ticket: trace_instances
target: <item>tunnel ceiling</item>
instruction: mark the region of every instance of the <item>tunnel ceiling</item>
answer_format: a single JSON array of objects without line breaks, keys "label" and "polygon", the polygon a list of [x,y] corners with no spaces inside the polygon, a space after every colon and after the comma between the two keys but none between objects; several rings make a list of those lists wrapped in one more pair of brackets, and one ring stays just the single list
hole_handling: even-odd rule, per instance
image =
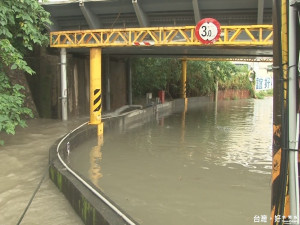
[{"label": "tunnel ceiling", "polygon": [[[211,17],[217,19],[221,25],[242,25],[265,24],[272,24],[272,0],[96,0],[90,1],[76,0],[48,1],[49,2],[41,3],[45,10],[50,13],[53,24],[48,28],[51,31],[76,30],[118,28],[148,27],[169,26],[182,26],[195,25],[202,18]],[[234,56],[272,56],[272,49],[264,47],[243,49],[238,47],[226,49],[210,47],[179,47],[173,48],[162,47],[158,48],[154,47],[134,48],[125,47],[119,48],[104,48],[102,53],[117,55],[154,55],[191,56],[201,56],[206,55],[211,56],[215,55]],[[72,49],[73,52],[88,52],[88,49]]]}]

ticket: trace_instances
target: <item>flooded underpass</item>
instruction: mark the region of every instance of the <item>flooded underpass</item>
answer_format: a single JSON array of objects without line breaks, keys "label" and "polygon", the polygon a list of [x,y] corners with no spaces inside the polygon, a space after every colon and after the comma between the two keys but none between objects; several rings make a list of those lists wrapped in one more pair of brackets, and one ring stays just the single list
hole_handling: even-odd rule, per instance
[{"label": "flooded underpass", "polygon": [[193,105],[189,104],[187,109],[167,116],[160,116],[147,123],[141,123],[131,128],[113,129],[104,132],[103,144],[97,147],[97,139],[88,140],[72,150],[68,158],[70,166],[81,175],[89,179],[104,193],[139,223],[147,225],[180,225],[185,224],[190,225],[203,224],[207,225],[228,224],[234,225],[253,224],[255,215],[263,216],[269,224],[270,199],[272,136],[272,97],[261,100],[255,99],[228,101],[219,102],[217,109],[213,103],[197,104]]}]

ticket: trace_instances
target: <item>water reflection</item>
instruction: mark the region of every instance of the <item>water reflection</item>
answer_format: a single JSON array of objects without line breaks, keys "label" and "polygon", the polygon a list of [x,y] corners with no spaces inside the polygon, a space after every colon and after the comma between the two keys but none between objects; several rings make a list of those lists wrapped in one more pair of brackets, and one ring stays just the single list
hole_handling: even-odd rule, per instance
[{"label": "water reflection", "polygon": [[101,189],[135,219],[142,224],[170,224],[174,225],[189,224],[225,224],[238,225],[253,224],[253,215],[269,215],[270,201],[271,144],[272,136],[272,99],[258,100],[227,101],[219,102],[217,109],[214,104],[186,104],[187,111],[183,108],[182,112],[144,124],[128,131],[125,130],[105,133],[105,143],[93,155],[92,159],[85,162],[77,163],[92,151],[88,144],[71,154],[71,166],[84,175],[90,176],[90,168],[95,168],[96,182]]},{"label": "water reflection", "polygon": [[[226,148],[220,160],[216,160],[216,163],[220,165],[226,166],[234,164],[238,164],[248,168],[250,172],[267,174],[271,174],[271,154],[272,148],[271,144],[272,136],[272,103],[271,99],[261,101],[255,101],[255,108],[254,105],[254,101],[246,105],[238,105],[230,111],[235,111],[229,117],[231,122],[226,124],[218,125],[216,127],[219,131],[223,132],[227,140],[224,144]],[[237,113],[239,112],[247,112],[245,113]]]},{"label": "water reflection", "polygon": [[98,186],[98,183],[99,179],[103,177],[103,175],[101,172],[101,168],[100,164],[102,159],[102,154],[101,150],[103,143],[103,135],[101,135],[97,137],[97,145],[93,147],[92,148],[90,152],[90,162],[89,177],[93,184],[97,186]]},{"label": "water reflection", "polygon": [[181,124],[181,143],[184,143],[185,135],[185,125],[186,115],[188,107],[188,100],[186,97],[184,100],[184,108],[182,113]]}]

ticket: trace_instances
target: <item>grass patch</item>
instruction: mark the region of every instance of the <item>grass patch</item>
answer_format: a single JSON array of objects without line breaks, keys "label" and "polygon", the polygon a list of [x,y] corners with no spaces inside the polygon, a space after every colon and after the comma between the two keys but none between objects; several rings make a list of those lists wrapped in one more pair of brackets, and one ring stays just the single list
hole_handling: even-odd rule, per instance
[{"label": "grass patch", "polygon": [[238,100],[239,99],[238,96],[234,96],[233,95],[232,100]]},{"label": "grass patch", "polygon": [[264,99],[264,97],[274,96],[273,95],[273,89],[271,89],[269,90],[256,92],[255,95],[257,99]]}]

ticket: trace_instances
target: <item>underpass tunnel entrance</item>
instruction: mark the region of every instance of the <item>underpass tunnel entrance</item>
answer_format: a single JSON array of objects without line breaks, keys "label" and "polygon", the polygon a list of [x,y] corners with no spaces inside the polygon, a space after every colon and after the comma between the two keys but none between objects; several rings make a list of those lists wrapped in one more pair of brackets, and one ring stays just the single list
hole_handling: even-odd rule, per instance
[{"label": "underpass tunnel entrance", "polygon": [[[133,56],[156,57],[175,57],[182,58],[181,84],[180,97],[185,99],[187,95],[187,57],[210,57],[214,58],[235,57],[242,58],[273,57],[274,49],[274,66],[270,69],[274,69],[274,89],[276,89],[274,115],[274,144],[273,149],[274,165],[273,188],[274,192],[272,198],[272,217],[275,225],[280,223],[275,221],[275,216],[288,216],[288,204],[289,197],[286,193],[288,177],[279,176],[287,173],[284,169],[288,168],[287,161],[283,162],[283,158],[287,159],[289,154],[294,156],[299,153],[289,142],[297,143],[287,135],[294,134],[294,130],[288,133],[289,126],[283,128],[289,117],[293,117],[297,110],[287,110],[289,106],[288,98],[295,95],[294,89],[287,89],[296,84],[288,85],[291,80],[288,73],[296,68],[295,63],[290,64],[289,58],[298,59],[296,55],[288,56],[288,52],[294,52],[298,45],[293,46],[294,50],[288,46],[290,36],[299,36],[294,33],[287,34],[291,31],[299,31],[298,19],[292,8],[291,3],[299,7],[299,1],[281,0],[283,1],[273,1],[273,7],[268,7],[268,13],[273,12],[274,31],[272,25],[241,25],[227,26],[221,26],[218,40],[208,40],[214,30],[207,30],[208,25],[199,25],[198,30],[193,26],[175,27],[177,23],[174,19],[173,27],[154,26],[154,17],[148,17],[146,12],[152,11],[146,7],[153,6],[152,2],[144,5],[145,12],[139,5],[137,1],[132,1],[139,24],[143,28],[132,28],[123,22],[123,28],[112,29],[116,22],[122,27],[120,20],[114,21],[110,29],[86,30],[79,26],[80,29],[73,31],[66,31],[50,32],[50,46],[57,48],[73,48],[72,52],[83,51],[78,48],[84,49],[90,48],[90,64],[87,68],[89,80],[86,85],[90,92],[86,94],[90,107],[90,124],[97,125],[99,136],[103,133],[101,117],[103,107],[110,111],[122,105],[132,103],[132,77],[129,57]],[[70,112],[74,104],[77,108],[77,101],[66,101],[67,95],[71,85],[66,86],[64,71],[69,71],[65,67],[65,61],[61,60],[61,103],[62,119],[66,118],[65,114]],[[259,24],[264,23],[264,5],[271,5],[271,1],[262,0],[254,7],[259,9],[255,18]],[[196,18],[201,19],[198,2],[193,0],[193,9]],[[202,44],[195,38],[203,35],[209,45]],[[75,94],[70,91],[70,96],[76,99],[81,95],[78,86],[78,95],[75,86]],[[288,27],[291,23],[289,16],[293,15],[293,22],[297,21],[297,27]],[[80,78],[75,73],[80,68],[74,67],[74,84],[80,83],[75,81]],[[104,25],[99,23],[89,25],[98,28]],[[163,14],[163,9],[167,4],[157,4],[163,6],[159,14]],[[293,120],[289,125],[292,128],[297,123]],[[299,202],[297,202],[298,218],[299,223]],[[224,7],[237,7],[236,0],[233,5]],[[295,208],[290,210],[294,216]],[[227,14],[232,13],[239,10],[232,10]],[[119,14],[116,19],[124,16]],[[289,100],[293,102],[297,97]],[[85,5],[81,4],[82,11]],[[221,10],[216,10],[218,15]],[[108,27],[108,21],[104,27]],[[289,90],[293,92],[288,95]],[[294,115],[290,116],[291,111]],[[62,59],[64,54],[62,50]]]},{"label": "underpass tunnel entrance", "polygon": [[[97,127],[97,133],[100,138],[103,134],[103,127],[102,116],[104,103],[108,110],[112,110],[115,106],[115,98],[122,99],[118,102],[132,103],[132,72],[130,56],[142,56],[146,57],[171,56],[175,58],[181,58],[181,82],[180,97],[184,99],[185,108],[187,105],[187,66],[188,57],[208,57],[217,58],[217,56],[222,58],[231,57],[245,58],[249,57],[255,60],[260,60],[260,57],[272,57],[272,38],[273,32],[270,26],[256,26],[246,27],[236,27],[231,29],[237,29],[230,34],[231,27],[224,27],[223,33],[218,41],[204,45],[194,40],[194,32],[195,28],[186,27],[182,28],[148,28],[105,30],[86,31],[83,36],[83,31],[67,32],[53,32],[50,40],[52,47],[63,48],[89,48],[89,75],[90,122],[88,123]],[[153,40],[147,44],[142,39],[147,36],[151,36]],[[179,40],[175,38],[178,33],[185,39]],[[242,40],[238,39],[239,34],[244,30]],[[244,41],[245,33],[248,34],[249,40]],[[254,29],[257,35],[252,34],[250,29]],[[269,33],[265,35],[262,29],[266,29]],[[118,62],[113,59],[123,58]],[[119,75],[113,77],[113,72]],[[136,45],[138,39],[139,45]]]},{"label": "underpass tunnel entrance", "polygon": [[[119,66],[112,66],[107,55],[102,61],[102,57],[104,50],[108,54],[120,50],[120,53],[128,51],[127,55],[138,55],[157,56],[161,55],[177,57],[180,55],[186,57],[193,55],[227,56],[225,52],[230,53],[231,56],[243,53],[243,56],[270,56],[270,52],[269,48],[272,43],[272,26],[266,25],[225,26],[221,29],[220,24],[215,19],[209,18],[200,21],[196,27],[176,27],[142,28],[102,30],[80,31],[74,31],[50,32],[50,47],[62,47],[61,56],[62,109],[62,118],[66,120],[68,107],[66,103],[67,90],[66,86],[67,82],[66,77],[66,53],[65,48],[77,48],[88,47],[90,50],[90,83],[89,87],[90,109],[90,124],[97,125],[99,133],[103,133],[101,118],[104,99],[105,99],[108,110],[115,108],[113,104],[123,98],[125,103],[132,103],[131,72],[130,61],[124,64],[124,69],[119,62]],[[187,86],[187,60],[182,58],[181,95],[182,98],[186,98]],[[113,81],[112,71],[121,74],[122,70],[126,73],[125,77],[120,75],[117,80]],[[102,69],[106,76],[104,80],[105,94],[102,89]],[[126,91],[122,91],[122,85]],[[112,91],[112,87],[118,88]],[[102,66],[108,67],[104,70]],[[76,99],[79,96],[75,94]],[[222,48],[222,52],[218,51]]]}]

